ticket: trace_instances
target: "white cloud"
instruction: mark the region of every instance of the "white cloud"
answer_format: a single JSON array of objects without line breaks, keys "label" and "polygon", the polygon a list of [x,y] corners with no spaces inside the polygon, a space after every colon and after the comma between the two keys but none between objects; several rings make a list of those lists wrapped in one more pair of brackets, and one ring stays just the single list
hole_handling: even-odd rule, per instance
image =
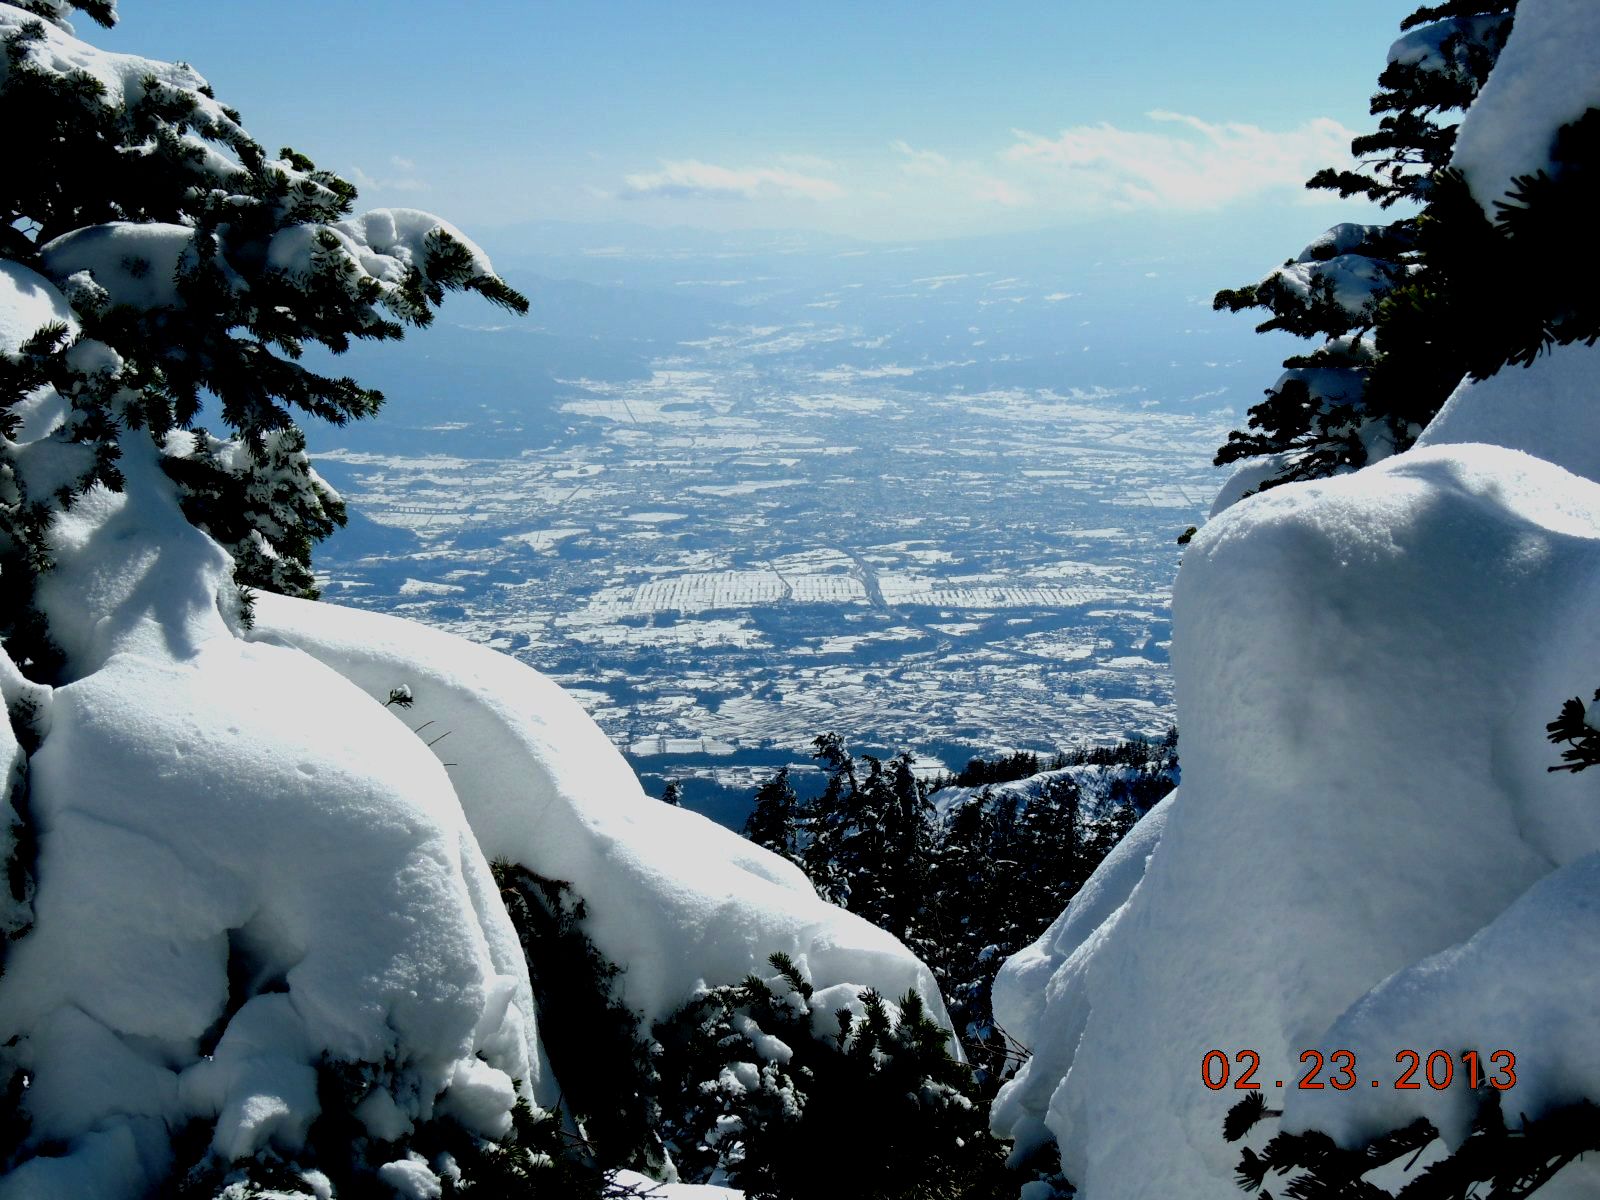
[{"label": "white cloud", "polygon": [[1033,204],[1033,197],[1028,191],[1004,180],[991,177],[982,180],[975,189],[973,194],[977,199],[998,204],[1004,207],[1023,207]]},{"label": "white cloud", "polygon": [[915,149],[903,140],[897,139],[891,143],[891,149],[905,160],[900,163],[900,170],[908,175],[924,177],[937,176],[947,174],[951,168],[950,160],[943,155],[933,151]]},{"label": "white cloud", "polygon": [[[385,176],[381,178],[370,175],[358,165],[349,171],[350,180],[363,192],[400,192],[407,193],[427,191],[431,186],[428,182],[410,175]],[[397,157],[391,157],[391,163],[405,171],[411,171],[415,165]]]},{"label": "white cloud", "polygon": [[694,160],[662,162],[660,171],[630,174],[625,177],[626,195],[634,197],[709,198],[731,198],[754,199],[765,196],[829,200],[844,196],[844,189],[833,181],[786,167],[757,167],[731,168]]},{"label": "white cloud", "polygon": [[1157,109],[1147,114],[1152,120],[1176,128],[1169,130],[1126,130],[1106,123],[1065,129],[1055,139],[1014,129],[1015,143],[1002,152],[1002,159],[1043,179],[1052,177],[1078,194],[1078,203],[1106,203],[1119,208],[1209,209],[1271,190],[1302,188],[1305,180],[1320,167],[1347,161],[1349,142],[1356,132],[1329,118],[1316,118],[1290,130],[1277,132],[1242,123],[1215,124],[1187,115]]},{"label": "white cloud", "polygon": [[414,161],[399,155],[391,155],[390,160],[390,164],[394,167],[401,170],[409,172],[415,170],[416,164]]},{"label": "white cloud", "polygon": [[777,156],[775,161],[782,166],[802,171],[833,172],[838,171],[838,164],[830,159],[810,154],[783,154]]},{"label": "white cloud", "polygon": [[943,179],[943,187],[952,191],[964,191],[967,196],[986,205],[995,204],[1009,208],[1024,207],[1033,203],[1033,196],[1024,188],[1013,182],[995,177],[977,164],[963,161],[959,162],[935,151],[915,148],[901,138],[890,142],[901,175],[920,180]]}]

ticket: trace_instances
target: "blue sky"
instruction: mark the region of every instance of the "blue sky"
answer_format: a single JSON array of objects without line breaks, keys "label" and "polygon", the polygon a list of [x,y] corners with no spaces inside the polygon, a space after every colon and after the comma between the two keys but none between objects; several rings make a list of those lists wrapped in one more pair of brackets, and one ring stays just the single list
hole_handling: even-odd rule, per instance
[{"label": "blue sky", "polygon": [[125,0],[121,27],[110,35],[79,19],[80,33],[106,47],[192,62],[268,146],[291,145],[359,183],[365,204],[404,204],[442,212],[470,231],[551,219],[735,228],[799,228],[876,239],[977,235],[1133,217],[1151,221],[1236,212],[1245,224],[1311,233],[1358,210],[1302,192],[1303,176],[1342,155],[1351,134],[1371,126],[1365,107],[1386,48],[1411,3],[1392,0],[1110,0],[978,4],[874,2],[773,5],[748,2],[419,3],[412,0]]}]

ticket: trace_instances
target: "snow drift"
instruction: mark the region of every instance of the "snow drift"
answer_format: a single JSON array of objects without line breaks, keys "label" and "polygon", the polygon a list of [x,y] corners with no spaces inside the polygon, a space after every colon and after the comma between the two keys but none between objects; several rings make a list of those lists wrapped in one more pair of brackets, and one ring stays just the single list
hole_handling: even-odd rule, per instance
[{"label": "snow drift", "polygon": [[766,957],[779,950],[792,956],[819,989],[843,982],[870,984],[892,998],[916,989],[942,1020],[944,1012],[932,974],[891,935],[819,899],[799,868],[692,811],[664,804],[646,795],[630,767],[576,701],[540,674],[505,655],[399,618],[324,604],[262,595],[253,637],[291,646],[326,664],[376,698],[403,684],[415,700],[405,715],[450,763],[451,783],[484,853],[571,883],[590,910],[585,930],[607,957],[627,967],[620,981],[625,1001],[651,1021],[666,1017],[700,987],[767,973]]}]

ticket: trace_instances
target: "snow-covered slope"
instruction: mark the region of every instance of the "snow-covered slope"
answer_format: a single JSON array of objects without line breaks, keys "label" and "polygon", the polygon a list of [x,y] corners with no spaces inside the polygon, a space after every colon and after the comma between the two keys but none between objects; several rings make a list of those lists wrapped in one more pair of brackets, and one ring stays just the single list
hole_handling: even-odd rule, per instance
[{"label": "snow-covered slope", "polygon": [[938,820],[948,822],[950,815],[977,796],[994,809],[1009,807],[1021,812],[1036,801],[1058,780],[1070,779],[1078,788],[1080,820],[1088,827],[1107,817],[1133,793],[1132,803],[1139,805],[1139,798],[1167,777],[1152,764],[1142,768],[1117,765],[1079,764],[1046,771],[1017,780],[970,786],[942,787],[931,796]]}]

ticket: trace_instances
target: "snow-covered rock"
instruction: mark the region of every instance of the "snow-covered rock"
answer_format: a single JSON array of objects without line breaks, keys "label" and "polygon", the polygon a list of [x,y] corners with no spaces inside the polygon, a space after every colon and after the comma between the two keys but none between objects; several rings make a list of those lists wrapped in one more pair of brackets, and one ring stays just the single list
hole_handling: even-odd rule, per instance
[{"label": "snow-covered rock", "polygon": [[[1543,728],[1565,698],[1594,690],[1600,635],[1589,616],[1600,575],[1600,485],[1516,450],[1473,444],[1417,449],[1351,475],[1273,489],[1227,511],[1201,530],[1187,552],[1174,595],[1174,665],[1184,762],[1184,787],[1158,810],[1166,824],[1107,860],[1085,894],[1106,897],[1068,915],[1000,973],[996,1009],[1032,1035],[1033,1058],[995,1104],[997,1130],[1031,1140],[1047,1129],[1060,1143],[1065,1171],[1088,1200],[1159,1195],[1234,1197],[1237,1148],[1222,1142],[1221,1119],[1240,1093],[1203,1087],[1200,1061],[1209,1050],[1258,1052],[1270,1101],[1295,1090],[1302,1051],[1358,1038],[1366,1077],[1392,1078],[1398,1037],[1455,1054],[1480,1038],[1517,1037],[1516,1054],[1562,1068],[1516,1097],[1520,1112],[1600,1091],[1600,1060],[1573,1052],[1572,1026],[1592,1013],[1584,988],[1537,975],[1563,959],[1588,980],[1587,856],[1600,850],[1600,781],[1551,773]],[[1293,1125],[1331,1124],[1344,1137],[1446,1110],[1460,1098],[1362,1087],[1362,1094],[1287,1095]],[[1489,982],[1487,960],[1514,940],[1525,978]],[[1515,1018],[1488,1016],[1511,1002],[1526,1006]]]}]

